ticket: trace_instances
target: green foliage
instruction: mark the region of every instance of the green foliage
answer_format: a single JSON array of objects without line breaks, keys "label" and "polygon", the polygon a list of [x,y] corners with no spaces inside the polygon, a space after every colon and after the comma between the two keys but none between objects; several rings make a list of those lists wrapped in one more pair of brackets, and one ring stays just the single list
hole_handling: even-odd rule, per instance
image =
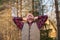
[{"label": "green foliage", "polygon": [[52,40],[54,39],[48,36],[49,32],[51,29],[47,29],[49,30],[40,30],[41,32],[41,40]]},{"label": "green foliage", "polygon": [[33,13],[34,16],[38,16],[39,14],[39,12],[35,11]]},{"label": "green foliage", "polygon": [[11,0],[0,0],[0,5],[2,5],[3,3],[7,3]]},{"label": "green foliage", "polygon": [[0,0],[1,3],[2,0]]},{"label": "green foliage", "polygon": [[2,4],[2,0],[0,0],[0,6]]},{"label": "green foliage", "polygon": [[49,37],[49,32],[53,29],[46,29],[48,24],[46,24],[44,25],[45,29],[46,30],[41,29],[40,32],[41,40],[53,40],[53,38]]}]

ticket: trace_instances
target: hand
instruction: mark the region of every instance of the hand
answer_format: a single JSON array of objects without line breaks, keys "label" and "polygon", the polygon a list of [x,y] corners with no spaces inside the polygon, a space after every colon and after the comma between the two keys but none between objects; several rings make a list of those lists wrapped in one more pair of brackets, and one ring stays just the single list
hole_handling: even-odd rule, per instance
[{"label": "hand", "polygon": [[27,21],[27,19],[25,18],[23,18],[23,21]]},{"label": "hand", "polygon": [[33,18],[35,19],[34,20],[38,19],[38,16],[37,16]]},{"label": "hand", "polygon": [[44,13],[44,15],[47,15],[47,13]]}]

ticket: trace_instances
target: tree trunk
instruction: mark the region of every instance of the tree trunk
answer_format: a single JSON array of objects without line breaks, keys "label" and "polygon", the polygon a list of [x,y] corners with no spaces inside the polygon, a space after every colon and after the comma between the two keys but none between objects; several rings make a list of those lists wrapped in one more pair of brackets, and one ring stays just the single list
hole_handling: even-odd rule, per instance
[{"label": "tree trunk", "polygon": [[58,40],[60,40],[60,37],[59,39],[60,35],[60,19],[59,14],[60,16],[58,8],[58,0],[55,0],[55,4],[56,12],[55,10],[56,14],[57,23],[58,33]]}]

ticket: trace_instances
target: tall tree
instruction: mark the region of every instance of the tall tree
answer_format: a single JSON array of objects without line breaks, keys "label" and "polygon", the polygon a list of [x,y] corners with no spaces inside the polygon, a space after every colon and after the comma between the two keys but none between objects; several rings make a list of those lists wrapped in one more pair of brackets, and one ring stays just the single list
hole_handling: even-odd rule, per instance
[{"label": "tall tree", "polygon": [[57,23],[58,33],[58,40],[60,40],[59,36],[60,38],[60,17],[58,16],[60,16],[58,8],[58,0],[55,0],[55,4],[56,12],[55,10],[56,14]]}]

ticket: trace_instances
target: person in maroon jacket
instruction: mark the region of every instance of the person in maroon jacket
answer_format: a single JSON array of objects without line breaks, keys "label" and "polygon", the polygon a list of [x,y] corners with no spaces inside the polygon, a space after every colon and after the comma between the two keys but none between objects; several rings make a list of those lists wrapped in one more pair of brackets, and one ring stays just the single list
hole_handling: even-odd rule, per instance
[{"label": "person in maroon jacket", "polygon": [[18,17],[13,17],[13,20],[14,22],[17,26],[22,32],[22,40],[40,40],[40,29],[45,23],[48,17],[47,15],[40,16],[34,17],[32,13],[28,13],[26,18]]}]

